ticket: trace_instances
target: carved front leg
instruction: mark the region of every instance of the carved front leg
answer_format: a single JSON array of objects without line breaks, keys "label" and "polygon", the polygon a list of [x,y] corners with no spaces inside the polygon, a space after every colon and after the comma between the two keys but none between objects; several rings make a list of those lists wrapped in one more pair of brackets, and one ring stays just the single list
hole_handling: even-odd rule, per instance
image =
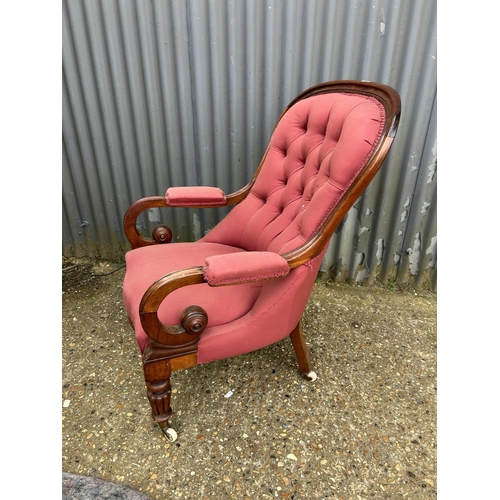
[{"label": "carved front leg", "polygon": [[153,362],[147,361],[144,362],[144,371],[147,390],[147,394],[152,410],[152,418],[158,423],[166,423],[173,413],[170,405],[171,393],[170,376],[171,378],[171,365],[170,360],[158,360]]}]

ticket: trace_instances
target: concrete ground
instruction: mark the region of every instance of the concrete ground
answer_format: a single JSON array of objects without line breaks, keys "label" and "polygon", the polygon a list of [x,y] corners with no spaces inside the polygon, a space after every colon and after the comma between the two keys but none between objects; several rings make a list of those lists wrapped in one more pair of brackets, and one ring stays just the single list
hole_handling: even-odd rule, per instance
[{"label": "concrete ground", "polygon": [[[337,284],[318,278],[303,318],[304,332],[318,379],[311,383],[299,375],[294,353],[288,338],[261,351],[173,373],[172,424],[179,436],[177,442],[169,443],[151,418],[142,372],[140,355],[122,303],[121,286],[125,270],[116,265],[63,260],[62,445],[62,470],[68,476],[107,481],[123,491],[129,489],[149,499],[360,499],[437,499],[436,386],[436,294]],[[69,486],[63,498],[97,498],[88,493],[71,493]]]}]

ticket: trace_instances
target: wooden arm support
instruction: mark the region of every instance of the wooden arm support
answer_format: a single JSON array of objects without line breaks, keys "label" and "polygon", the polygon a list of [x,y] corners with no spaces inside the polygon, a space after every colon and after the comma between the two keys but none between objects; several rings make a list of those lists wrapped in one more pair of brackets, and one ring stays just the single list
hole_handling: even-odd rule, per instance
[{"label": "wooden arm support", "polygon": [[167,243],[171,241],[172,235],[172,231],[166,226],[162,225],[157,227],[153,232],[153,238],[148,238],[141,235],[137,229],[137,218],[143,211],[154,208],[163,208],[167,206],[164,197],[160,196],[141,198],[131,205],[125,214],[123,222],[125,235],[130,243],[133,249],[150,245],[154,245],[160,243]]},{"label": "wooden arm support", "polygon": [[[186,208],[188,205],[170,205],[165,196],[153,196],[140,199],[133,203],[126,212],[123,220],[124,232],[133,249],[145,246],[153,245],[161,243],[170,243],[172,236],[172,231],[168,226],[162,225],[157,226],[153,231],[152,238],[145,237],[138,232],[137,227],[137,218],[143,211],[154,208],[164,208],[177,206]],[[207,204],[201,199],[197,202],[193,199],[189,204],[189,208],[210,208],[234,205],[240,202],[247,196],[255,179],[252,179],[245,187],[233,193],[226,196],[224,202],[212,203]]]},{"label": "wooden arm support", "polygon": [[195,267],[171,273],[161,278],[151,285],[144,295],[140,305],[140,313],[141,323],[145,331],[151,340],[165,347],[181,347],[188,344],[196,343],[207,324],[208,318],[206,311],[198,306],[190,306],[183,311],[178,325],[165,325],[159,321],[157,312],[160,305],[165,298],[175,290],[188,285],[204,283],[203,267]]},{"label": "wooden arm support", "polygon": [[204,282],[203,275],[203,267],[194,267],[188,269],[171,273],[161,278],[151,285],[144,295],[140,305],[140,315],[141,323],[149,338],[149,344],[143,352],[143,365],[148,397],[152,410],[152,418],[164,427],[173,413],[170,404],[171,394],[170,377],[173,370],[196,365],[196,358],[197,344],[201,334],[208,324],[208,316],[205,310],[197,305],[189,306],[182,312],[179,325],[165,325],[160,322],[158,316],[158,308],[165,298],[174,291],[182,287]]}]

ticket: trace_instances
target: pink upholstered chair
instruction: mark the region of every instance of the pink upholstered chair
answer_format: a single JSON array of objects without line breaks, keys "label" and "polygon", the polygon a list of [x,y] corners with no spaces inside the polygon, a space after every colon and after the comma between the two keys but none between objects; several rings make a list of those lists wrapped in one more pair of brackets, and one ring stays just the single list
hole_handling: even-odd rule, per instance
[{"label": "pink upholstered chair", "polygon": [[[227,194],[215,187],[170,187],[164,196],[144,198],[131,205],[124,218],[124,230],[133,250],[126,253],[126,272],[123,285],[124,303],[142,354],[147,394],[152,407],[152,416],[169,440],[175,440],[178,434],[167,425],[172,413],[170,405],[170,379],[172,371],[257,350],[289,336],[297,356],[299,371],[311,380],[316,379],[301,329],[301,319],[329,241],[335,229],[372,179],[386,157],[397,130],[400,111],[400,98],[394,89],[377,83],[356,81],[338,81],[317,85],[305,91],[292,101],[279,118],[263,158],[249,184],[235,193]],[[171,243],[172,231],[165,225],[154,228],[152,239],[141,235],[137,228],[137,216],[146,209],[162,207],[219,207],[234,205],[226,217],[197,242]]]}]

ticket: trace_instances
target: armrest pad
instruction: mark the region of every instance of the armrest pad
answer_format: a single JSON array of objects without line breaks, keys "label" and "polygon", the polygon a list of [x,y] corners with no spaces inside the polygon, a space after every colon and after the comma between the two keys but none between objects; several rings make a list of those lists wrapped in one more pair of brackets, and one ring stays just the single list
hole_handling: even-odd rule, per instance
[{"label": "armrest pad", "polygon": [[226,197],[224,193],[221,189],[215,187],[199,186],[192,186],[188,187],[172,187],[168,189],[165,196],[167,205],[170,206],[184,207],[206,205],[214,205],[214,206],[226,204]]},{"label": "armrest pad", "polygon": [[287,260],[273,252],[256,252],[242,252],[212,256],[206,259],[204,270],[204,277],[206,282],[212,286],[228,285],[269,279],[286,276],[290,270]]}]

